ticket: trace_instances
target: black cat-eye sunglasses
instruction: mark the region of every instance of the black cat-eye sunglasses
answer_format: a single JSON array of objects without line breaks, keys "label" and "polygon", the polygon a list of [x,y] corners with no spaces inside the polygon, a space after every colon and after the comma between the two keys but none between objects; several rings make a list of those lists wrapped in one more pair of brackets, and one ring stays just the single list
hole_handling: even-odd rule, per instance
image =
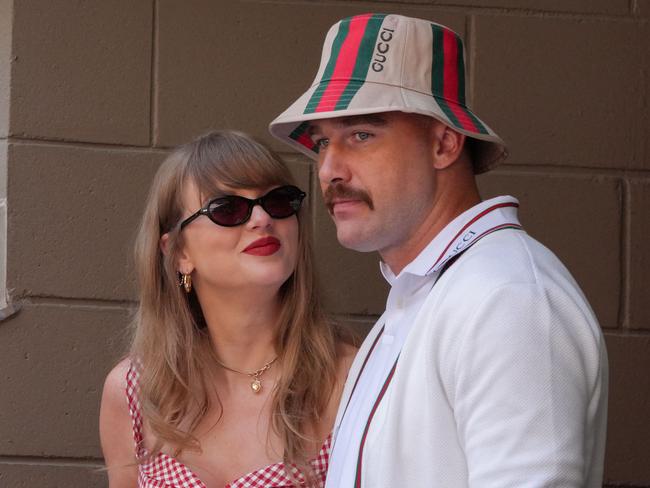
[{"label": "black cat-eye sunglasses", "polygon": [[187,225],[201,215],[206,215],[211,221],[220,226],[231,227],[243,224],[249,220],[254,206],[259,204],[272,218],[277,219],[287,218],[297,213],[306,194],[296,186],[286,185],[274,189],[259,198],[251,199],[236,195],[229,195],[218,197],[209,201],[205,206],[181,222],[180,227],[181,231]]}]

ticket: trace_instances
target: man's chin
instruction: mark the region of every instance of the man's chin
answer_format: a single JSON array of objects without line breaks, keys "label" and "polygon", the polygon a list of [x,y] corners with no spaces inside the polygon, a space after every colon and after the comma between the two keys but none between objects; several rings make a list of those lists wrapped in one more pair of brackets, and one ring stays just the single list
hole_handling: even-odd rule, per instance
[{"label": "man's chin", "polygon": [[373,244],[372,240],[367,238],[360,233],[359,229],[343,228],[348,226],[337,226],[337,238],[339,242],[343,247],[360,252],[371,252],[377,250],[377,247]]}]

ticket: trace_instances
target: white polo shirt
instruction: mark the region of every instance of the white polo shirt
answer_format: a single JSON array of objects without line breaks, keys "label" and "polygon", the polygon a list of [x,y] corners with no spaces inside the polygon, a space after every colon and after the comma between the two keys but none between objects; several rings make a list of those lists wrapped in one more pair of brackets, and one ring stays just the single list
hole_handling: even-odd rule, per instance
[{"label": "white polo shirt", "polygon": [[[444,271],[446,280],[455,264],[453,260],[487,236],[502,229],[521,229],[517,216],[518,201],[511,197],[499,197],[481,203],[456,218],[441,231],[421,253],[396,276],[382,262],[381,271],[391,286],[385,311],[365,341],[350,371],[334,429],[334,441],[326,484],[327,488],[345,488],[355,486],[355,480],[362,486],[449,486],[455,488],[466,486],[498,486],[500,482],[490,485],[487,477],[480,478],[478,466],[463,438],[464,419],[453,417],[461,412],[448,397],[457,385],[442,376],[440,385],[431,385],[427,378],[447,375],[447,371],[420,371],[426,367],[413,359],[432,351],[417,351],[424,347],[417,331],[414,337],[410,332],[416,326],[434,328],[436,324],[416,325],[422,322],[423,304],[428,303],[435,294],[444,292],[434,287]],[[598,409],[597,448],[589,447],[589,454],[595,457],[596,470],[602,475],[602,450],[604,443],[603,407]],[[439,343],[450,338],[450,319],[440,329],[442,336],[433,341]],[[604,372],[605,390],[601,392],[597,404],[602,406],[600,396],[606,397],[606,365],[600,365],[601,354],[596,360],[596,369]],[[516,395],[515,391],[499,391],[495,387],[493,395]],[[517,442],[507,438],[512,433],[504,428],[504,443]],[[418,410],[422,416],[420,420],[409,417]],[[453,340],[446,350],[453,351],[457,340]],[[508,266],[508,255],[503,255],[503,266]],[[585,421],[577,411],[575,422]],[[434,404],[430,412],[425,407],[431,400]],[[473,268],[465,266],[464,277]],[[400,452],[405,443],[410,445],[404,452]],[[433,468],[420,469],[428,462]],[[517,431],[516,436],[527,434]]]}]

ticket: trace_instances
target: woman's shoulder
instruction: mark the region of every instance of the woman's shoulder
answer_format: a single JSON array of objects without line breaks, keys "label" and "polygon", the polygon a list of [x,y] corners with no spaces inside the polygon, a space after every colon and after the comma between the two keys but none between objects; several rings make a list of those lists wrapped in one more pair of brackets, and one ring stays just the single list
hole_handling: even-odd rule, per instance
[{"label": "woman's shoulder", "polygon": [[131,359],[127,357],[123,359],[115,365],[107,375],[104,385],[104,395],[107,395],[111,398],[118,396],[124,397],[127,384],[127,375],[131,366]]},{"label": "woman's shoulder", "polygon": [[336,363],[336,375],[332,393],[329,397],[324,413],[321,418],[319,424],[318,438],[322,439],[326,439],[332,431],[338,408],[341,395],[347,378],[348,373],[357,351],[357,348],[344,341],[338,340],[335,345]]},{"label": "woman's shoulder", "polygon": [[337,375],[341,383],[344,383],[353,361],[358,351],[358,348],[344,341],[338,341],[336,345],[337,365]]},{"label": "woman's shoulder", "polygon": [[108,374],[105,380],[100,409],[100,439],[105,460],[111,482],[111,486],[115,484],[122,486],[122,482],[126,481],[124,485],[134,486],[136,470],[133,430],[126,393],[127,385],[127,376],[131,363],[128,358],[119,362]]},{"label": "woman's shoulder", "polygon": [[104,384],[101,405],[101,414],[110,419],[130,418],[127,393],[127,377],[131,364],[130,358],[125,358],[115,365],[107,375]]}]

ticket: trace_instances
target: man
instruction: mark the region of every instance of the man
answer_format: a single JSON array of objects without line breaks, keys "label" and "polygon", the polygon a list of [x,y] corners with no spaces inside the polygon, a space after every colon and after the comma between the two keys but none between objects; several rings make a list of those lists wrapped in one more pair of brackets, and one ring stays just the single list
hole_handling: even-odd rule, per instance
[{"label": "man", "polygon": [[386,310],[364,342],[350,372],[337,418],[327,486],[331,488],[364,487],[596,487],[601,485],[606,422],[607,362],[603,338],[595,317],[578,286],[556,257],[524,232],[517,218],[518,200],[505,196],[481,202],[474,175],[489,170],[507,155],[502,141],[465,103],[464,52],[460,38],[448,28],[428,21],[393,15],[368,14],[341,20],[329,30],[315,84],[269,126],[273,134],[318,161],[319,181],[341,245],[360,251],[380,251],[382,273],[391,285]]}]

